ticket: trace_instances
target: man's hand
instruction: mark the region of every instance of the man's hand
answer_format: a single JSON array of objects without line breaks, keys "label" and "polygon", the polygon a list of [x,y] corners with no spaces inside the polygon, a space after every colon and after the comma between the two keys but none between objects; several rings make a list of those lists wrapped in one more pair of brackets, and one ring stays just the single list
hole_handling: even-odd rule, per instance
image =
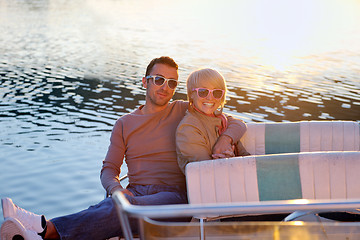
[{"label": "man's hand", "polygon": [[120,185],[118,187],[114,187],[111,191],[111,195],[116,191],[121,191],[121,192],[130,196],[134,196],[132,192],[131,192],[127,189],[122,188]]},{"label": "man's hand", "polygon": [[234,147],[232,144],[232,140],[229,136],[225,135],[221,135],[218,139],[213,148],[212,157],[213,159],[220,158],[228,158],[233,157],[235,156],[234,151]]},{"label": "man's hand", "polygon": [[121,192],[130,196],[134,197],[133,193],[131,192],[127,189],[122,189]]}]

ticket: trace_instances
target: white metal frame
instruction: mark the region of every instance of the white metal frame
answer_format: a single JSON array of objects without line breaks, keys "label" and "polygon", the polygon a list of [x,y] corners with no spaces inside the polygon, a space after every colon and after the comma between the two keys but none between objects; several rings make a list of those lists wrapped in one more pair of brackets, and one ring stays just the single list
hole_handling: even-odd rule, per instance
[{"label": "white metal frame", "polygon": [[167,205],[145,206],[133,205],[129,203],[124,194],[119,191],[113,194],[113,198],[117,207],[123,233],[125,239],[133,239],[130,225],[128,219],[129,216],[135,217],[140,219],[149,218],[161,218],[195,216],[200,219],[209,216],[218,215],[265,214],[288,213],[296,211],[319,211],[323,210],[325,211],[332,210],[330,211],[351,210],[360,208],[360,199],[334,200],[309,200],[303,199],[274,201],[252,202],[222,203],[224,204],[183,204]]}]

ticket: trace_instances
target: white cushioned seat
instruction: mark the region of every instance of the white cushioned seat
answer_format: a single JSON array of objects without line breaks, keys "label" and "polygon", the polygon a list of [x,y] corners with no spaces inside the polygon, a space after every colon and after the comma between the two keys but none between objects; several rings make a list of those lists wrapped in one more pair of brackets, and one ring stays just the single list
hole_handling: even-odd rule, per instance
[{"label": "white cushioned seat", "polygon": [[326,151],[360,151],[360,127],[359,123],[352,121],[302,121],[298,122],[264,123],[247,123],[248,129],[247,131],[241,140],[246,150],[252,155],[275,154],[280,153],[303,152]]},{"label": "white cushioned seat", "polygon": [[202,161],[189,163],[186,167],[186,173],[188,197],[190,203],[213,203],[236,202],[299,199],[303,198],[308,199],[341,199],[360,198],[360,151],[332,151],[330,152],[322,152],[261,155]]}]

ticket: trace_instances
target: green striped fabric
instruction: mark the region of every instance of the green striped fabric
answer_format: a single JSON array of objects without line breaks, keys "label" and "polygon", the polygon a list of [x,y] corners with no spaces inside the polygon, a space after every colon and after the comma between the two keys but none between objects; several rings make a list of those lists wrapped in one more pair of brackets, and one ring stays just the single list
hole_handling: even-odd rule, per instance
[{"label": "green striped fabric", "polygon": [[270,123],[265,125],[265,154],[289,153],[300,152],[300,122],[295,122],[293,123]]},{"label": "green striped fabric", "polygon": [[280,200],[297,199],[302,198],[301,183],[300,178],[299,167],[298,154],[288,154],[274,157],[270,156],[264,156],[256,158],[257,178],[258,182],[259,198],[260,201],[273,200]]}]

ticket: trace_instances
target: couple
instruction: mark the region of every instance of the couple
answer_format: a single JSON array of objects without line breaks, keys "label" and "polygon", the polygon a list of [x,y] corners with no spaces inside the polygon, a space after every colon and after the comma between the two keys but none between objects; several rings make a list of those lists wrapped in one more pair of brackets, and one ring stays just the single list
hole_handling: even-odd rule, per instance
[{"label": "couple", "polygon": [[[145,76],[142,80],[143,85],[146,89],[146,103],[133,112],[118,119],[114,126],[110,140],[110,145],[101,170],[101,181],[107,192],[111,194],[115,191],[122,191],[130,203],[140,205],[180,204],[187,203],[184,169],[187,162],[217,158],[230,157],[234,156],[234,147],[246,130],[245,122],[224,115],[216,110],[225,103],[226,84],[223,77],[216,70],[206,69],[193,72],[188,78],[187,85],[189,102],[179,101],[169,102],[173,96],[178,83],[178,66],[172,58],[167,57],[154,58],[147,67]],[[3,198],[2,204],[5,221],[1,228],[1,239],[64,239],[105,239],[117,236],[122,236],[120,224],[114,204],[111,198],[107,198],[97,204],[77,213],[48,220],[42,215],[33,214],[17,206],[8,198]],[[120,168],[123,163],[124,155],[128,170],[129,184],[125,189],[121,186],[119,180]],[[131,219],[131,224],[136,226],[136,221]]]}]

